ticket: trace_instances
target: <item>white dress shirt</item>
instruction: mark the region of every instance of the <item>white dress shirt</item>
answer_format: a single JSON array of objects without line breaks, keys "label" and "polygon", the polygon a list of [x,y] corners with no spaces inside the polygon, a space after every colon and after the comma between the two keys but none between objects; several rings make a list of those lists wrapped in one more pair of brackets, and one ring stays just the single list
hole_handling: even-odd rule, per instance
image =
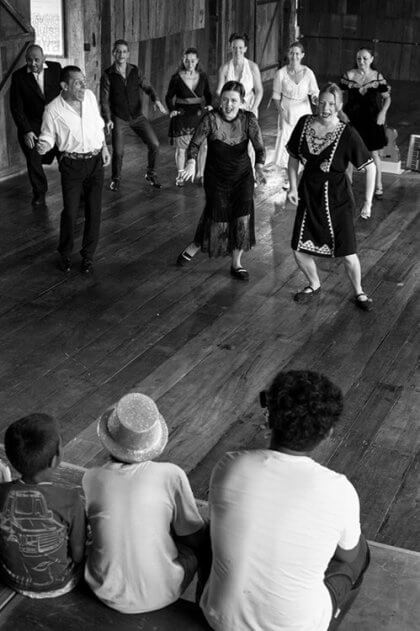
[{"label": "white dress shirt", "polygon": [[101,117],[95,95],[91,90],[86,89],[83,102],[81,104],[81,115],[59,95],[47,105],[44,111],[41,131],[37,145],[37,150],[41,155],[47,153],[56,144],[60,152],[77,153],[88,153],[100,150],[104,143],[104,121]]}]

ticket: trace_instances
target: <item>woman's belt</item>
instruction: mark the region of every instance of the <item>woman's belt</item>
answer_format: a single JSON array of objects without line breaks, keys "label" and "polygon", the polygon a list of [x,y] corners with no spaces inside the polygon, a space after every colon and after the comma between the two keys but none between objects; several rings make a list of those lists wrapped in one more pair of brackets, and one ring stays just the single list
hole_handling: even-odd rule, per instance
[{"label": "woman's belt", "polygon": [[187,98],[181,99],[182,98],[177,98],[175,102],[175,105],[184,105],[197,104],[201,104],[201,98],[199,97],[189,97],[191,98]]}]

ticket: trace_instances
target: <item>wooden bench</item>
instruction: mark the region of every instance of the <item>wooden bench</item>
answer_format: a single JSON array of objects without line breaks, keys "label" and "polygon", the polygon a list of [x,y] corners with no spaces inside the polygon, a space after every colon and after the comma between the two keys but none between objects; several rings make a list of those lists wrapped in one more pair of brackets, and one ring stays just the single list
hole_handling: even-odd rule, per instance
[{"label": "wooden bench", "polygon": [[[194,602],[194,584],[190,587],[180,600],[165,609],[145,614],[121,614],[107,607],[97,600],[85,585],[64,596],[56,599],[34,600],[23,597],[9,589],[0,585],[0,628],[4,631],[28,631],[33,628],[42,631],[98,631],[116,631],[172,631],[176,629],[183,631],[197,631],[209,628],[201,612]],[[369,541],[372,553],[372,561],[359,596],[340,626],[340,631],[412,631],[420,627],[420,553]],[[58,483],[80,487],[84,468],[62,462],[56,473]],[[203,519],[208,517],[207,502],[196,500]],[[0,444],[0,458],[3,452]]]},{"label": "wooden bench", "polygon": [[[17,595],[11,598],[0,612],[0,628],[4,631],[27,631],[34,628],[40,631],[99,631],[172,631],[176,629],[183,631],[197,631],[209,629],[199,609],[193,602],[183,599],[164,609],[146,614],[121,614],[105,606],[92,595],[85,585],[68,594],[56,599],[33,600]],[[419,628],[420,612],[419,588],[420,582],[420,553],[370,542],[372,553],[372,562],[359,596],[340,627],[340,631],[413,631]],[[193,590],[189,590],[187,597],[192,598]]]}]

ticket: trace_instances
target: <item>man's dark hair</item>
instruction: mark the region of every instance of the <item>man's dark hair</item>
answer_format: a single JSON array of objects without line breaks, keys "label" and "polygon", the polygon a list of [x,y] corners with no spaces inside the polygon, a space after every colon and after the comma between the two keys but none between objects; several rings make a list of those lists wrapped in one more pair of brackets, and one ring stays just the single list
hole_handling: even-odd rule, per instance
[{"label": "man's dark hair", "polygon": [[247,47],[249,40],[249,38],[247,33],[241,33],[235,32],[230,35],[229,40],[228,40],[230,45],[234,40],[240,40],[244,41],[244,42]]},{"label": "man's dark hair", "polygon": [[59,453],[60,437],[57,424],[53,418],[47,414],[35,413],[22,418],[12,423],[5,432],[4,444],[7,457],[14,468],[23,476],[31,477],[50,467],[53,458]]},{"label": "man's dark hair", "polygon": [[60,75],[60,83],[64,82],[68,84],[72,73],[81,72],[82,72],[80,68],[77,66],[73,65],[69,65],[62,68]]},{"label": "man's dark hair", "polygon": [[120,45],[122,45],[126,46],[129,51],[129,46],[127,41],[123,39],[119,39],[115,41],[112,48],[112,52],[115,52],[116,48]]},{"label": "man's dark hair", "polygon": [[275,378],[266,394],[266,403],[268,410],[268,419],[273,441],[276,445],[298,451],[304,451],[311,450],[319,444],[339,419],[343,408],[343,399],[341,390],[325,376],[316,372],[300,370],[293,370],[285,372],[280,372]]},{"label": "man's dark hair", "polygon": [[25,52],[25,56],[27,59],[28,54],[34,49],[38,49],[40,50],[42,55],[44,55],[44,53],[42,47],[38,44],[31,43],[27,48]]}]

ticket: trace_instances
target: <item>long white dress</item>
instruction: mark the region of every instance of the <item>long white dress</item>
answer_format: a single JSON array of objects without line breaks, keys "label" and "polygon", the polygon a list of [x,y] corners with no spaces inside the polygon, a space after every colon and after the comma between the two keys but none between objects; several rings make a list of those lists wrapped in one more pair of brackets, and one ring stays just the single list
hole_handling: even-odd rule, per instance
[{"label": "long white dress", "polygon": [[254,87],[254,79],[248,59],[244,58],[241,77],[238,79],[236,75],[233,60],[230,60],[227,65],[226,77],[226,81],[240,81],[244,87],[245,91],[245,95],[244,102],[241,108],[248,111],[253,111],[253,107],[255,98]]},{"label": "long white dress", "polygon": [[287,168],[288,160],[288,154],[286,149],[286,145],[298,120],[304,115],[312,113],[309,96],[317,97],[319,93],[318,85],[314,74],[312,70],[306,66],[302,66],[304,72],[301,80],[297,84],[287,71],[287,66],[284,66],[277,71],[273,80],[273,91],[272,98],[280,101],[280,110],[278,118],[278,125],[276,142],[273,159],[274,164],[282,168]]}]

